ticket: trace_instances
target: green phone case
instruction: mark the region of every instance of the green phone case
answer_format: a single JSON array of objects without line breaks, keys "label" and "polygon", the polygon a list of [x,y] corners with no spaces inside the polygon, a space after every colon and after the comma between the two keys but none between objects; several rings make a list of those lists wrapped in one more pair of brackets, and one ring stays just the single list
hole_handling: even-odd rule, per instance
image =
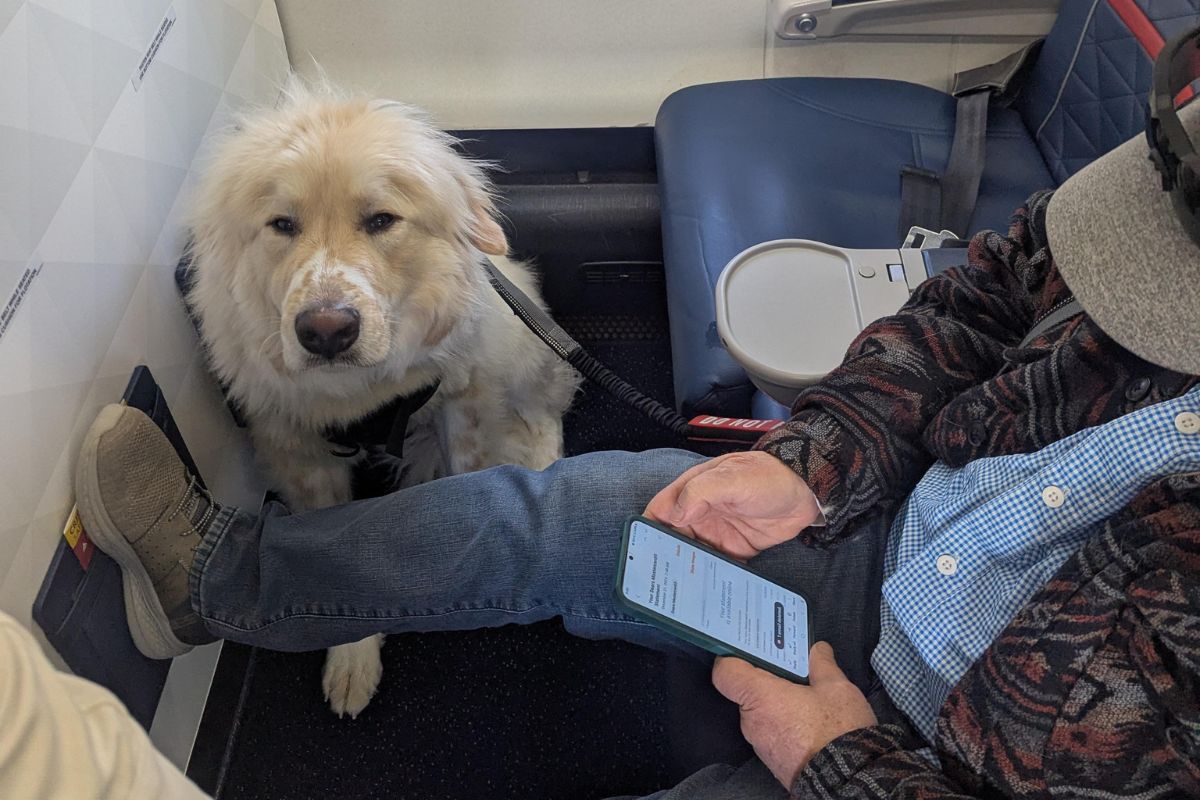
[{"label": "green phone case", "polygon": [[[694,540],[640,515],[632,515],[627,519],[624,527],[620,549],[619,562],[614,585],[614,595],[617,605],[632,616],[654,625],[690,643],[719,656],[734,656],[747,661],[778,676],[797,683],[808,684],[808,676],[798,676],[742,650],[731,647],[696,630],[686,627],[667,617],[633,603],[624,596],[621,590],[624,579],[631,528],[634,522],[641,522],[763,579],[774,585],[779,585],[743,564],[698,541]],[[811,616],[811,603],[805,595],[790,589],[784,589],[798,595],[805,600],[807,618],[806,623],[811,646],[812,621]]]}]

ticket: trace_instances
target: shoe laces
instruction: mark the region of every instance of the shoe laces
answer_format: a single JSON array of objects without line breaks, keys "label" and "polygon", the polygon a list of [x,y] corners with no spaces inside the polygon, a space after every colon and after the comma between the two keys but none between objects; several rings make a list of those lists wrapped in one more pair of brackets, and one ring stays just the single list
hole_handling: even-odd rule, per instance
[{"label": "shoe laces", "polygon": [[[180,533],[181,537],[196,535],[202,537],[217,511],[217,507],[210,492],[201,485],[197,477],[189,474],[189,485],[173,511],[166,517],[165,521],[171,521],[183,514],[188,521],[188,529]],[[194,519],[202,500],[207,502],[207,507],[198,519]],[[192,548],[193,553],[198,548],[198,544]]]}]

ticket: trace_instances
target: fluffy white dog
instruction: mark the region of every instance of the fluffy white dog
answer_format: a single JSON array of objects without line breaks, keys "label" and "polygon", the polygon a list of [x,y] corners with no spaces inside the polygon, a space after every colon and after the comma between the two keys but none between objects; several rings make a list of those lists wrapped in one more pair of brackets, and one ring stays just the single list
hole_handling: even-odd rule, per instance
[{"label": "fluffy white dog", "polygon": [[[508,250],[482,167],[455,152],[453,138],[435,129],[418,111],[398,103],[343,97],[327,87],[309,87],[293,78],[278,107],[247,115],[215,144],[212,163],[201,180],[191,217],[193,272],[189,302],[197,316],[216,373],[244,412],[259,456],[288,505],[299,511],[350,501],[352,460],[332,455],[328,431],[351,424],[398,397],[413,395],[438,382],[436,394],[413,418],[405,454],[406,483],[509,463],[541,469],[562,455],[562,419],[577,386],[577,376],[525,327],[488,284],[482,260],[496,255],[496,265],[531,297],[538,297],[535,281],[524,265],[501,258]],[[374,695],[382,670],[379,652],[383,636],[329,649],[323,687],[334,712],[356,716]]]}]

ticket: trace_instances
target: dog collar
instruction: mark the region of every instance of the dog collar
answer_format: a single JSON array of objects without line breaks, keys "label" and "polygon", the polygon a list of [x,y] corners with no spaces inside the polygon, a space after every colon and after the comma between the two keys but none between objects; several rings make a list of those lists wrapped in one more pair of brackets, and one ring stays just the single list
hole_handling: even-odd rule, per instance
[{"label": "dog collar", "polygon": [[386,452],[396,458],[403,458],[403,446],[410,417],[422,408],[434,396],[441,382],[435,382],[411,395],[396,398],[351,425],[325,429],[324,438],[335,447],[331,452],[335,456],[347,458],[355,456],[365,447],[383,445]]}]

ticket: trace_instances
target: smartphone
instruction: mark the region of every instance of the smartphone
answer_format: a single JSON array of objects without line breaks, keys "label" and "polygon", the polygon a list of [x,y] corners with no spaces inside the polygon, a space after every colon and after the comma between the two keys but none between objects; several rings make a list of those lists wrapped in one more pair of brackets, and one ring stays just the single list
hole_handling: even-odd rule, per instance
[{"label": "smartphone", "polygon": [[736,656],[794,682],[808,683],[811,620],[808,601],[802,594],[782,587],[732,559],[692,539],[639,515],[627,519],[620,549],[615,591],[618,605],[635,616],[715,654]]}]

